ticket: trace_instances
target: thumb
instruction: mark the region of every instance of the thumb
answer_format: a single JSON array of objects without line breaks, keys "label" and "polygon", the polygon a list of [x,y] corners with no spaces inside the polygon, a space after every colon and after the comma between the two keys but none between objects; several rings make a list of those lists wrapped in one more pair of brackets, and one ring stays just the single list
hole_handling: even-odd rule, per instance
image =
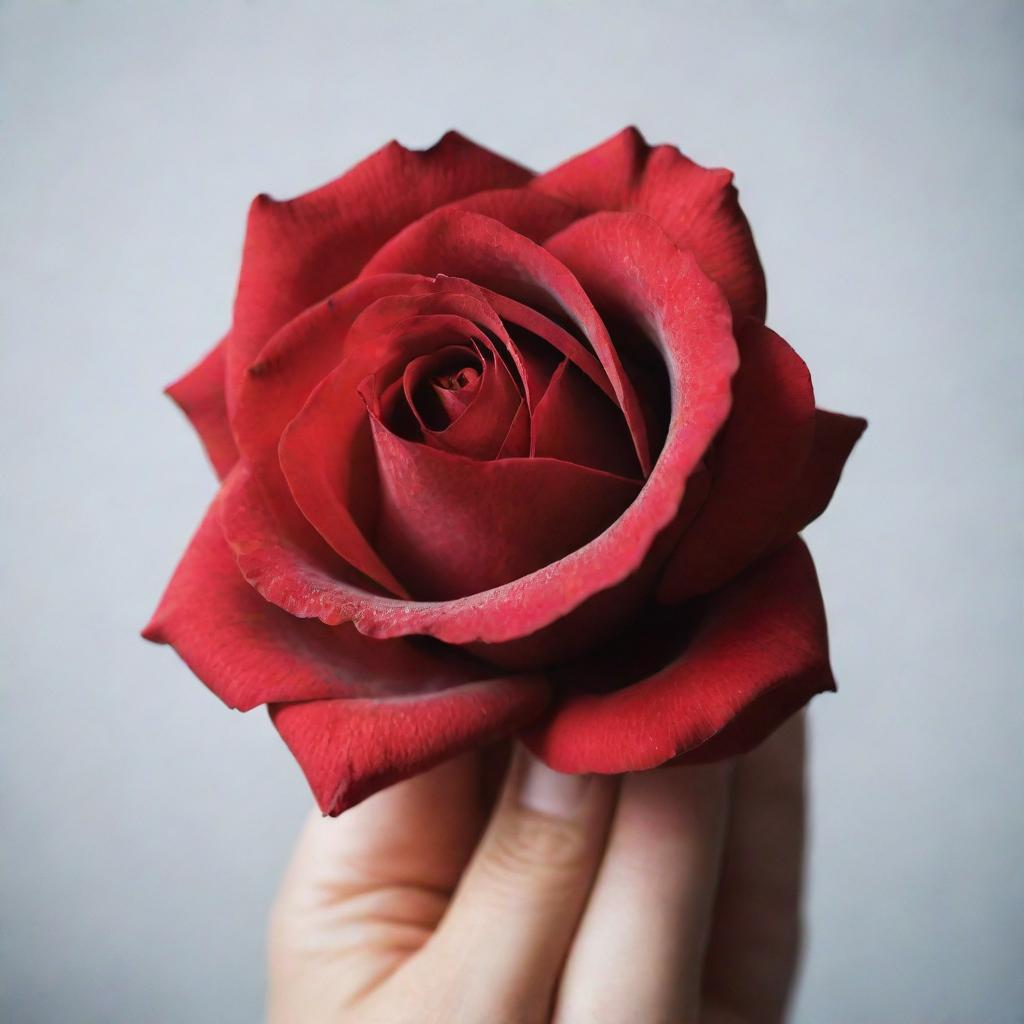
[{"label": "thumb", "polygon": [[609,777],[564,775],[550,770],[522,748],[516,754],[495,812],[439,927],[418,959],[418,967],[437,977],[456,975],[458,1019],[546,1020],[560,972],[602,854],[617,785]]}]

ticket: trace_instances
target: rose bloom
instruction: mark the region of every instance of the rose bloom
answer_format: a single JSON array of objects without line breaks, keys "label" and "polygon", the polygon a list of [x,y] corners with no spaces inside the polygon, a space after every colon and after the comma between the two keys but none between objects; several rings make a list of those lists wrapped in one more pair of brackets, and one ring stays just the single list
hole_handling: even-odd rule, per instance
[{"label": "rose bloom", "polygon": [[326,814],[336,814],[379,789],[462,752],[517,734],[548,765],[560,771],[614,773],[729,757],[747,750],[818,692],[832,689],[823,606],[811,557],[797,533],[824,510],[865,421],[817,409],[807,366],[765,323],[766,283],[729,171],[704,169],[670,146],[651,146],[631,128],[540,176],[451,132],[422,153],[391,143],[333,182],[291,201],[257,197],[250,210],[231,329],[207,357],[167,390],[197,430],[222,483],[144,635],[173,646],[198,677],[232,709],[266,706]]}]

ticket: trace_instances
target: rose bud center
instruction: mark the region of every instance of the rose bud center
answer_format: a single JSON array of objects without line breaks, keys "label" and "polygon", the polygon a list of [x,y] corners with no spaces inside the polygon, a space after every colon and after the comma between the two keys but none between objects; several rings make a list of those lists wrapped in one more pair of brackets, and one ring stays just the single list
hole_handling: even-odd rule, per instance
[{"label": "rose bud center", "polygon": [[413,370],[407,393],[411,405],[418,410],[425,423],[433,429],[442,429],[457,420],[476,397],[482,384],[484,366],[480,354],[472,348],[460,345],[447,347],[431,357],[416,361],[419,365]]},{"label": "rose bud center", "polygon": [[456,419],[474,397],[478,389],[481,375],[478,369],[472,366],[466,366],[452,373],[434,376],[430,382],[435,394],[451,421]]}]

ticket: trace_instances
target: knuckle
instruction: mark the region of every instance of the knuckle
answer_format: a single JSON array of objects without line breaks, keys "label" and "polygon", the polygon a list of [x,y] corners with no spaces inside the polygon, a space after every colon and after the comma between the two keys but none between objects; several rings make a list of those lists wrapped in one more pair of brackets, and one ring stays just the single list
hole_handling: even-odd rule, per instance
[{"label": "knuckle", "polygon": [[589,858],[589,849],[584,832],[575,823],[556,820],[528,811],[519,811],[509,816],[496,831],[483,862],[492,879],[520,879],[525,876],[541,881],[549,880],[552,885],[563,883],[578,873],[586,864]]}]

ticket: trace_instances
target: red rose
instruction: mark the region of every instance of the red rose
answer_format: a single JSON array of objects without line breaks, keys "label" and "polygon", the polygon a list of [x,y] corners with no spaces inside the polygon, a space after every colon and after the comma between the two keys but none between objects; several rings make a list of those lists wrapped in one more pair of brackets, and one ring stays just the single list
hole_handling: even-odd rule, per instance
[{"label": "red rose", "polygon": [[168,390],[198,431],[223,483],[144,635],[171,645],[222,701],[243,711],[265,703],[326,813],[336,814],[378,789],[460,752],[517,732],[546,763],[562,771],[619,772],[734,755],[752,746],[817,692],[833,688],[822,603],[811,558],[797,533],[823,510],[865,421],[815,409],[808,368],[764,323],[766,285],[729,171],[702,169],[668,145],[651,148],[633,128],[539,177],[453,133],[422,153],[392,143],[332,183],[288,203],[259,196],[251,207],[231,332],[202,362]]}]

